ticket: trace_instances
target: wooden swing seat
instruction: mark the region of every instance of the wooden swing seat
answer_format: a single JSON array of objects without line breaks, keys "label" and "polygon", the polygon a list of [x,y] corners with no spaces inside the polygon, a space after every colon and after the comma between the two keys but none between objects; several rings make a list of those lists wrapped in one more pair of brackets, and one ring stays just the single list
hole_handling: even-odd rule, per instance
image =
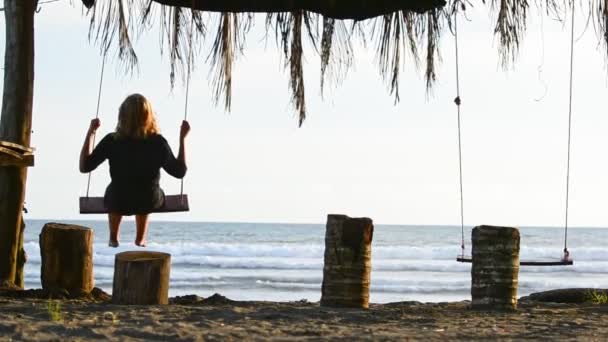
[{"label": "wooden swing seat", "polygon": [[[574,261],[571,259],[563,260],[565,259],[548,259],[546,260],[520,260],[520,266],[569,266],[574,264]],[[472,263],[472,257],[459,255],[456,260],[463,263]]]},{"label": "wooden swing seat", "polygon": [[[164,205],[158,209],[151,211],[157,213],[184,212],[189,211],[189,203],[187,194],[183,194],[181,195],[166,195]],[[103,214],[108,213],[108,209],[105,206],[103,197],[79,197],[80,214]]]}]

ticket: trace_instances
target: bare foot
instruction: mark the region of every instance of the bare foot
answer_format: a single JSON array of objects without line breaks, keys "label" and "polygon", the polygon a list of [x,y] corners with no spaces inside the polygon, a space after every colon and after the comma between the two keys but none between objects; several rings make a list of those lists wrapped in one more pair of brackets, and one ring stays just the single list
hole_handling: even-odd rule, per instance
[{"label": "bare foot", "polygon": [[109,244],[108,242],[109,247],[111,247],[115,248],[119,247],[119,243],[120,242],[116,241],[109,240]]},{"label": "bare foot", "polygon": [[135,245],[139,247],[147,247],[146,244],[146,242],[144,241],[139,242],[135,241]]}]

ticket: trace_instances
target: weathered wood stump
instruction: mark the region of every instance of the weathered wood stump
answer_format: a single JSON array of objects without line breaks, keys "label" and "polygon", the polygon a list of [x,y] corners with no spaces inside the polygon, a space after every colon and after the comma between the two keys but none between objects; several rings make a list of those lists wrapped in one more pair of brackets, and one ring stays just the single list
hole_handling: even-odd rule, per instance
[{"label": "weathered wood stump", "polygon": [[89,294],[94,286],[92,249],[93,245],[93,230],[83,226],[53,223],[46,223],[43,228],[39,237],[41,260],[41,280],[43,288],[51,293],[66,293],[70,296],[76,297]]},{"label": "weathered wood stump", "polygon": [[374,227],[371,218],[350,218],[344,215],[328,215],[326,230],[324,264],[321,304],[323,306],[369,308],[369,291],[371,280],[371,245]]},{"label": "weathered wood stump", "polygon": [[158,252],[140,251],[129,251],[116,254],[115,259],[113,285],[112,302],[116,304],[150,305],[159,304],[168,304],[168,296],[171,258],[170,254]]},{"label": "weathered wood stump", "polygon": [[517,295],[519,264],[520,234],[517,228],[487,226],[474,227],[472,234],[472,267],[471,271],[472,281],[471,291],[472,299],[472,309],[515,309],[517,305]]}]

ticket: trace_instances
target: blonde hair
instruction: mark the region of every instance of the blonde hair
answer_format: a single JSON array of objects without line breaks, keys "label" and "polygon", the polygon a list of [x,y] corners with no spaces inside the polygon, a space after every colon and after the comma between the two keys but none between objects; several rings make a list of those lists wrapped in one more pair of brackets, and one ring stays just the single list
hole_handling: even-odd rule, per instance
[{"label": "blonde hair", "polygon": [[141,94],[132,94],[125,99],[119,108],[118,123],[116,127],[116,134],[118,138],[127,138],[144,139],[152,135],[158,134],[160,132],[154,114],[151,103]]}]

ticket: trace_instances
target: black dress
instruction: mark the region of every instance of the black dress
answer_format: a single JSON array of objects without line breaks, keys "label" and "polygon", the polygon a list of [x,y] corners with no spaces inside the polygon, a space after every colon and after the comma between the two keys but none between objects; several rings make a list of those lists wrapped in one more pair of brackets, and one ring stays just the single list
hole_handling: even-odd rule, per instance
[{"label": "black dress", "polygon": [[104,160],[109,159],[111,182],[105,191],[104,202],[110,213],[126,215],[141,214],[147,214],[163,206],[164,202],[164,193],[159,185],[160,175],[160,167],[175,178],[183,178],[187,169],[185,163],[176,159],[165,138],[160,135],[154,135],[144,139],[128,139],[118,138],[115,133],[110,133],[102,139],[85,162],[85,172],[89,172],[97,168]]}]

